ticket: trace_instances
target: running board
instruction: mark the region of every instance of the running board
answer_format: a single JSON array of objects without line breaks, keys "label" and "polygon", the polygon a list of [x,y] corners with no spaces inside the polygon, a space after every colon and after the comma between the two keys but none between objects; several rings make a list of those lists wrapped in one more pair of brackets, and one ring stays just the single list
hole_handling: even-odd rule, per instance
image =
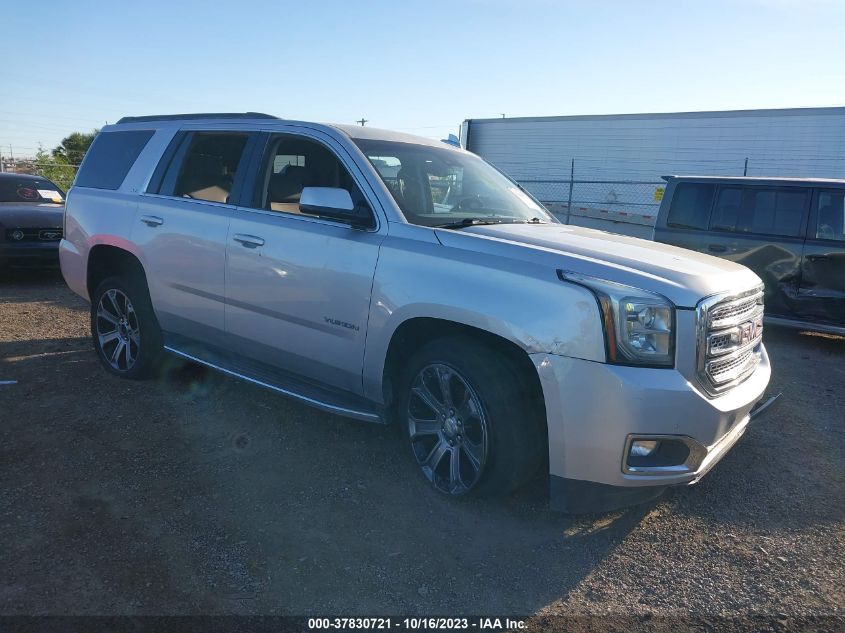
[{"label": "running board", "polygon": [[272,368],[260,366],[249,363],[249,367],[232,359],[216,358],[217,354],[191,349],[190,353],[171,344],[165,344],[163,349],[177,356],[210,368],[225,374],[266,388],[326,412],[350,418],[371,422],[384,423],[384,419],[375,404],[351,393],[336,392],[278,372]]},{"label": "running board", "polygon": [[764,325],[771,325],[789,328],[836,335],[845,335],[845,326],[841,326],[825,323],[817,323],[779,317],[773,316],[764,316]]}]

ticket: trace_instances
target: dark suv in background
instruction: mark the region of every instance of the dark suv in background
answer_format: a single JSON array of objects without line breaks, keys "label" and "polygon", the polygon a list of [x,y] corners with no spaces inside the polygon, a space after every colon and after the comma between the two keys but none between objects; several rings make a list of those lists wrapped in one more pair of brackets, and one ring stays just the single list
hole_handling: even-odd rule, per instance
[{"label": "dark suv in background", "polygon": [[654,240],[725,258],[747,266],[764,281],[766,320],[770,323],[845,334],[845,180],[775,178],[666,176],[667,186],[655,227]]}]

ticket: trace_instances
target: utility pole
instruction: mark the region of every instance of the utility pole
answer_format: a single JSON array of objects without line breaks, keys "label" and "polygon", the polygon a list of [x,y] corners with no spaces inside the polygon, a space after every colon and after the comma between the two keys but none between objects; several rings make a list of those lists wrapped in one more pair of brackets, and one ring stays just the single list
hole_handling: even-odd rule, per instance
[{"label": "utility pole", "polygon": [[506,117],[506,113],[501,113],[501,117],[504,119]]},{"label": "utility pole", "polygon": [[747,176],[748,161],[748,157],[745,158],[744,171],[743,176]]},{"label": "utility pole", "polygon": [[566,220],[566,224],[569,225],[571,221],[571,214],[573,193],[574,179],[574,156],[571,160],[571,166],[569,186],[569,194],[568,199]]},{"label": "utility pole", "polygon": [[368,121],[368,120],[362,117],[362,119],[358,120],[356,120],[356,123],[358,123],[363,127]]}]

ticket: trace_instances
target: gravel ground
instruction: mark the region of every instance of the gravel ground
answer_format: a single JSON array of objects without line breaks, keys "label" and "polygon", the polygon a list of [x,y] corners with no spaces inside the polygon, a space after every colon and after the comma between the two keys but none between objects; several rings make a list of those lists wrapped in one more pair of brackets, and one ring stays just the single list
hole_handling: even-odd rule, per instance
[{"label": "gravel ground", "polygon": [[845,615],[845,459],[845,339],[768,328],[765,337],[775,369],[771,390],[785,392],[780,406],[751,427],[734,450],[696,487],[671,490],[655,503],[609,514],[571,517],[547,511],[539,484],[508,500],[450,502],[429,491],[392,430],[327,415],[247,384],[176,362],[162,381],[130,382],[110,377],[100,367],[88,342],[87,307],[54,274],[0,281],[0,380],[16,380],[18,384],[0,386],[0,614],[540,614],[633,614],[645,617],[684,614],[705,618],[779,614],[785,623],[798,616]]}]

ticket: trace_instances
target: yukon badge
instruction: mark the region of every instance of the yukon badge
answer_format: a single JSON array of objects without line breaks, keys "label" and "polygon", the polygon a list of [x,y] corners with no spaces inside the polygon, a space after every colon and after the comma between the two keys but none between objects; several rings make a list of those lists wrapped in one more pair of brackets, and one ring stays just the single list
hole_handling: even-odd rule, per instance
[{"label": "yukon badge", "polygon": [[360,329],[358,325],[350,323],[329,317],[324,317],[325,322],[332,325],[342,327],[350,330],[359,331]]}]

